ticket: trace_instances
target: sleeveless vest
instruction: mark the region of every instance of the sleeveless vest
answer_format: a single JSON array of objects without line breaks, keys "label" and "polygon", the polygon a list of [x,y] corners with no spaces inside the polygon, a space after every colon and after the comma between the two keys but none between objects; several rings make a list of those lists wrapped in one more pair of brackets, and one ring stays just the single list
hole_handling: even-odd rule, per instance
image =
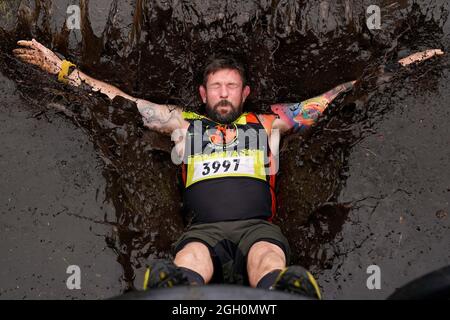
[{"label": "sleeveless vest", "polygon": [[234,220],[241,220],[259,218],[271,221],[274,216],[276,210],[275,193],[275,166],[269,145],[268,134],[277,115],[258,115],[265,118],[266,128],[254,113],[244,113],[231,124],[220,124],[202,115],[191,112],[183,112],[183,118],[190,123],[186,135],[184,156],[182,166],[182,181],[184,189],[183,195],[185,211],[191,219],[192,224]]}]

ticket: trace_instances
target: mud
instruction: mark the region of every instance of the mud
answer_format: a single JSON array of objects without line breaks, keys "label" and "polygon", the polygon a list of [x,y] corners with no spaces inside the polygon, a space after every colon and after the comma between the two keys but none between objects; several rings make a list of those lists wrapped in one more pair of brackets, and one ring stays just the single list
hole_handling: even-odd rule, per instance
[{"label": "mud", "polygon": [[[247,110],[266,111],[271,103],[300,101],[321,93],[342,82],[361,78],[361,85],[331,106],[315,128],[303,136],[288,136],[283,142],[278,190],[279,212],[277,222],[290,240],[294,261],[311,269],[322,288],[325,298],[384,299],[406,282],[450,263],[449,203],[450,193],[448,106],[450,92],[448,55],[382,78],[377,70],[380,65],[426,48],[440,48],[449,53],[450,26],[447,1],[297,1],[251,1],[243,3],[236,1],[79,1],[82,21],[80,31],[64,28],[67,7],[72,1],[12,1],[0,1],[0,19],[1,169],[1,245],[0,298],[102,298],[111,297],[141,285],[143,268],[148,258],[171,257],[170,245],[182,232],[181,200],[177,183],[178,168],[170,162],[170,139],[144,129],[134,105],[122,99],[112,101],[79,88],[67,88],[34,68],[20,63],[10,54],[17,40],[34,38],[78,64],[87,74],[115,85],[132,95],[160,103],[175,103],[197,111],[200,107],[196,87],[205,57],[219,51],[230,51],[243,57],[249,65],[252,93]],[[382,30],[368,30],[365,24],[365,10],[372,3],[382,7]],[[79,265],[82,271],[82,290],[67,290],[68,265]],[[382,268],[381,290],[367,290],[367,267],[374,264]]]}]

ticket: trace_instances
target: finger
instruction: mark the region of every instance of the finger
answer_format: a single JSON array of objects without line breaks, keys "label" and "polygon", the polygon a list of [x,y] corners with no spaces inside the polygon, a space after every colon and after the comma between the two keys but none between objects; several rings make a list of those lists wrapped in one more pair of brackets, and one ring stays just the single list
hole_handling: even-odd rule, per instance
[{"label": "finger", "polygon": [[40,59],[38,59],[34,56],[32,55],[23,54],[21,55],[17,55],[17,59],[18,58],[24,62],[36,65],[40,65],[41,63]]},{"label": "finger", "polygon": [[32,41],[23,40],[19,40],[17,43],[17,45],[22,46],[29,47],[33,47],[33,45]]},{"label": "finger", "polygon": [[16,57],[22,60],[24,60],[31,61],[31,60],[35,61],[37,60],[35,56],[27,54],[19,54],[17,55],[16,56]]},{"label": "finger", "polygon": [[19,49],[15,49],[14,48],[13,53],[17,55],[20,54],[35,54],[36,52],[36,51],[32,49],[18,48]]}]

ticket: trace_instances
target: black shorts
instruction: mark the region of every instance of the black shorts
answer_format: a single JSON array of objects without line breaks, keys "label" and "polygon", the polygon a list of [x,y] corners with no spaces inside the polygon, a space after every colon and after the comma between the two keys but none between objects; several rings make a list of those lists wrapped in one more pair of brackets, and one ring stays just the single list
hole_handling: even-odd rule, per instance
[{"label": "black shorts", "polygon": [[287,266],[289,264],[290,250],[288,241],[282,233],[279,227],[267,221],[259,219],[251,219],[247,220],[240,220],[198,224],[192,225],[188,229],[173,246],[175,254],[182,249],[187,243],[197,241],[203,243],[209,248],[214,266],[214,274],[211,283],[230,283],[235,284],[248,285],[247,264],[247,256],[250,249],[253,244],[259,241],[266,241],[279,246],[285,253]]}]

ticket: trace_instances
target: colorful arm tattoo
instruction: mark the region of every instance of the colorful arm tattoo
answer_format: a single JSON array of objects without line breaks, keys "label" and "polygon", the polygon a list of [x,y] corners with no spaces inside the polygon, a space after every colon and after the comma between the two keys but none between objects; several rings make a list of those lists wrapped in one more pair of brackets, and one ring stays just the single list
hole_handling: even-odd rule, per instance
[{"label": "colorful arm tattoo", "polygon": [[278,115],[280,119],[286,123],[293,132],[297,132],[302,131],[312,126],[316,122],[318,118],[333,100],[342,93],[351,90],[355,82],[351,81],[340,85],[321,95],[304,101],[299,103],[276,104],[271,106],[271,111]]}]

